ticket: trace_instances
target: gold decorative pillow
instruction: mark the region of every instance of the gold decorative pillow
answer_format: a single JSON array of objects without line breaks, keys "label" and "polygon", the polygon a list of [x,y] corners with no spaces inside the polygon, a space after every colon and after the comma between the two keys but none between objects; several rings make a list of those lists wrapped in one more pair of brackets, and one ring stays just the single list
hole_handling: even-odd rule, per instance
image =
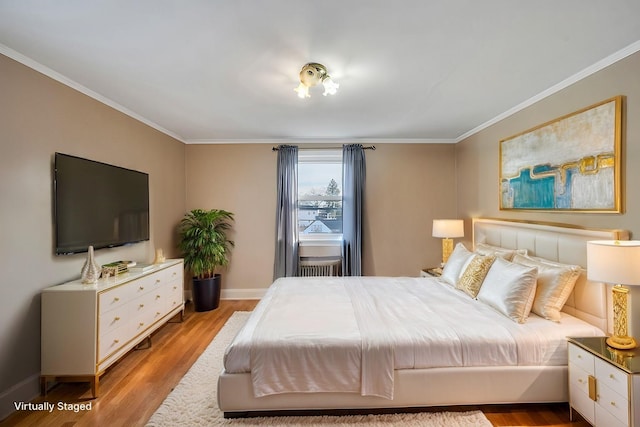
[{"label": "gold decorative pillow", "polygon": [[469,295],[474,298],[476,297],[481,287],[485,277],[495,259],[495,256],[486,256],[476,255],[467,266],[455,287],[462,290]]}]

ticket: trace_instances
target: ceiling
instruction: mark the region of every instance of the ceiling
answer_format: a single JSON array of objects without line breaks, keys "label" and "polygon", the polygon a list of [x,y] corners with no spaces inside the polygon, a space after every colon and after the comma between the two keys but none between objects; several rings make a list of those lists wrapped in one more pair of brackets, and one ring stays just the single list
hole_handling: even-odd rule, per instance
[{"label": "ceiling", "polygon": [[[0,52],[114,107],[186,143],[304,141],[455,142],[524,107],[640,49],[640,2],[633,0],[548,0],[526,1],[500,0],[266,0],[152,0],[66,1],[5,0],[0,3]],[[294,92],[301,67],[308,62],[321,62],[340,86],[337,95],[324,97],[321,88],[313,88],[309,99],[299,99]]]}]

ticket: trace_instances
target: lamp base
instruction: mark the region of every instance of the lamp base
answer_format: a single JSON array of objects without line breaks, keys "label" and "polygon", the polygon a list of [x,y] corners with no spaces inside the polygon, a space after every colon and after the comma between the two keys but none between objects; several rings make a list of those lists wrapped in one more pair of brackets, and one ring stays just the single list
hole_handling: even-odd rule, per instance
[{"label": "lamp base", "polygon": [[608,346],[612,347],[612,348],[624,350],[636,348],[637,344],[633,337],[625,336],[612,336],[607,338],[606,342]]},{"label": "lamp base", "polygon": [[453,239],[449,238],[443,238],[442,241],[442,264],[440,265],[444,266],[448,260],[453,250]]}]

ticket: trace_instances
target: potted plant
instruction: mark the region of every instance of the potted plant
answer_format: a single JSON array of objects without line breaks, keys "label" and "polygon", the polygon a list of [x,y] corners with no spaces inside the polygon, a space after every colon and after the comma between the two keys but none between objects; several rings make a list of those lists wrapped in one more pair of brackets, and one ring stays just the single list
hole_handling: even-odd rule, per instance
[{"label": "potted plant", "polygon": [[220,298],[221,280],[220,274],[215,272],[219,267],[225,267],[229,263],[228,253],[235,243],[228,238],[227,233],[233,220],[233,213],[224,210],[214,209],[210,210],[194,209],[187,213],[179,224],[179,248],[183,255],[185,268],[191,272],[193,279],[193,300],[196,311],[208,311],[218,307]]}]

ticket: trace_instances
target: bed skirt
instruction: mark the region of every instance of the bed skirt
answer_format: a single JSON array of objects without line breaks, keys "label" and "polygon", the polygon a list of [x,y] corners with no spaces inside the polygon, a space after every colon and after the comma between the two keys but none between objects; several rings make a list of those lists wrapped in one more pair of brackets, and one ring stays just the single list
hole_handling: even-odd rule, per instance
[{"label": "bed skirt", "polygon": [[418,408],[422,407],[496,404],[567,402],[568,398],[568,366],[521,366],[519,367],[478,367],[396,370],[394,382],[395,386],[394,398],[390,400],[373,396],[364,396],[354,393],[289,393],[266,396],[258,398],[254,397],[250,373],[234,374],[222,372],[218,382],[218,404],[225,417],[249,416],[251,412],[286,411],[314,411],[352,409],[359,410],[386,408]]}]

